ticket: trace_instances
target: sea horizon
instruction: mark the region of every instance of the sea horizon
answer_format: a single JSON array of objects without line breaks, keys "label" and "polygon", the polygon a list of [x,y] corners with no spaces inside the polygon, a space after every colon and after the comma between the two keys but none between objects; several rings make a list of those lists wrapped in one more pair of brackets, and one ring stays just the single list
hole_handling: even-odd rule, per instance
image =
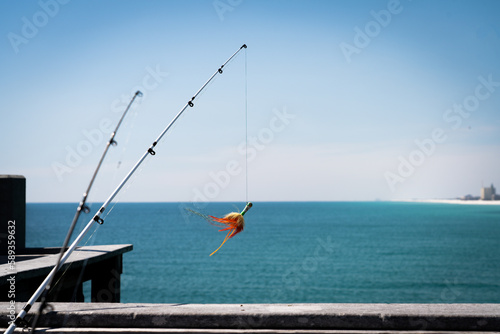
[{"label": "sea horizon", "polygon": [[[205,204],[214,203],[244,203],[248,202],[257,203],[376,203],[378,202],[395,203],[399,202],[404,203],[429,203],[454,204],[500,205],[500,200],[465,200],[457,198],[437,198],[433,199],[431,198],[425,199],[415,198],[413,199],[393,199],[381,200],[377,199],[373,200],[292,200],[254,201],[228,201],[228,200],[204,202],[182,201],[113,201],[110,203],[164,203],[201,203]],[[74,204],[78,205],[79,201],[30,201],[26,204]],[[98,204],[99,203],[104,203],[104,201],[89,201],[88,203]]]}]

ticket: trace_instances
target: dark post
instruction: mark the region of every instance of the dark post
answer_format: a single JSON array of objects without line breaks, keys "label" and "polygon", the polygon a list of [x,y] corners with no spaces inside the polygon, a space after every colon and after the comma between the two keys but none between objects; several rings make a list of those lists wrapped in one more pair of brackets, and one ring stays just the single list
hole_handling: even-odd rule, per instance
[{"label": "dark post", "polygon": [[94,276],[92,279],[91,294],[91,302],[104,302],[119,303],[120,301],[121,278],[122,270],[122,254],[101,262],[92,268]]},{"label": "dark post", "polygon": [[26,223],[26,180],[24,176],[16,175],[0,175],[0,254],[7,255],[9,250],[14,251],[14,254],[21,254],[24,252],[26,243],[25,236],[26,231],[25,227]]}]

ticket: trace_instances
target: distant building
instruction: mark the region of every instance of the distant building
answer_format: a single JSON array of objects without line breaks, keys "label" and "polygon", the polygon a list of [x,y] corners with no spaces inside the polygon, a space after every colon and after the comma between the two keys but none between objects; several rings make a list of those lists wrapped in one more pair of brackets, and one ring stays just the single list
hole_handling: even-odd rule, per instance
[{"label": "distant building", "polygon": [[495,200],[496,198],[496,190],[492,183],[490,187],[485,187],[481,188],[481,197],[480,195],[481,200]]},{"label": "distant building", "polygon": [[479,198],[480,197],[476,197],[470,194],[463,196],[459,199],[464,200],[478,200]]}]

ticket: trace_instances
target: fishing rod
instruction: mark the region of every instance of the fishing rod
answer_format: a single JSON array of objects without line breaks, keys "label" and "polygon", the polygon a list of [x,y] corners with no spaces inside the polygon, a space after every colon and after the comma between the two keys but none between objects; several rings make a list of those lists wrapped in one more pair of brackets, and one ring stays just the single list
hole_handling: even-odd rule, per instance
[{"label": "fishing rod", "polygon": [[[82,200],[80,202],[75,214],[60,251],[54,270],[57,272],[61,264],[61,259],[73,233],[75,227],[82,211],[86,213],[90,213],[90,209],[86,204],[87,198],[96,177],[110,146],[116,146],[117,143],[114,138],[125,116],[136,98],[144,95],[138,90],[134,95],[122,115],[116,127],[112,133],[107,143],[104,151],[101,157],[90,181],[86,190],[83,194]],[[40,306],[33,321],[31,333],[34,333],[39,317],[47,305],[47,297],[52,285],[55,274],[48,281],[42,294]]]},{"label": "fishing rod", "polygon": [[224,66],[228,64],[243,48],[247,48],[246,44],[243,44],[231,57],[227,59],[211,77],[207,81],[192,97],[165,128],[124,178],[121,182],[111,194],[98,211],[76,238],[66,251],[62,257],[58,268],[54,267],[20,312],[16,318],[9,326],[5,332],[7,334],[13,333],[16,327],[24,322],[24,318],[35,302],[40,296],[48,283],[56,273],[58,269],[63,265],[85,235],[90,229],[94,223],[103,224],[104,220],[100,217],[107,207],[146,158],[150,155],[154,156],[157,153],[153,150],[157,144],[187,108],[194,106],[194,101],[201,92],[214,78],[218,74],[222,74]]}]

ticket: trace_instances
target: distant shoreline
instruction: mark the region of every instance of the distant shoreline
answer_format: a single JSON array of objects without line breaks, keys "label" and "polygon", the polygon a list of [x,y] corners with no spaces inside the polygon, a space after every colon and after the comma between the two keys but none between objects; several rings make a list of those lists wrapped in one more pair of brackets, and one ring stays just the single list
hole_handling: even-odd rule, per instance
[{"label": "distant shoreline", "polygon": [[481,200],[471,200],[449,199],[411,199],[409,200],[393,200],[396,202],[411,202],[432,203],[454,204],[469,205],[500,205],[500,200],[489,201]]}]

